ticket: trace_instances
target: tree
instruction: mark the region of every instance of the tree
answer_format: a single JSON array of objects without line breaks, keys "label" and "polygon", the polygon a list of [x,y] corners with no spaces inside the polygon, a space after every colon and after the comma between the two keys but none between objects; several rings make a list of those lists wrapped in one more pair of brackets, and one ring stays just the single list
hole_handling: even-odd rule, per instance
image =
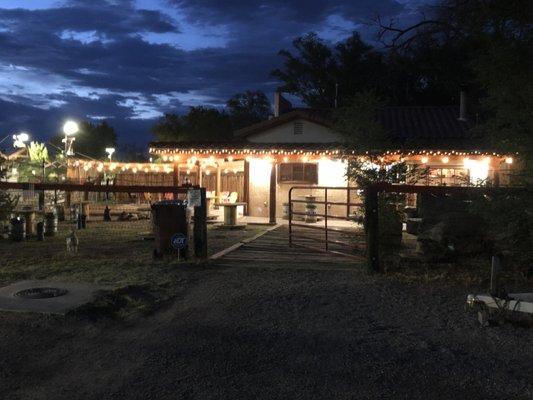
[{"label": "tree", "polygon": [[[106,157],[105,147],[116,147],[117,143],[117,136],[114,128],[105,121],[98,124],[94,124],[90,122],[84,121],[79,124],[79,130],[75,137],[75,141],[73,147],[75,152],[81,155],[97,159],[101,159]],[[64,145],[62,142],[64,135],[58,134],[51,139],[51,143],[58,147],[62,148]]]},{"label": "tree", "polygon": [[282,82],[281,89],[299,97],[310,107],[331,108],[335,106],[335,99],[337,95],[337,104],[341,106],[347,103],[355,94],[371,90],[394,105],[447,104],[456,101],[460,83],[473,80],[466,66],[468,61],[464,55],[466,50],[461,43],[449,42],[437,45],[435,40],[418,41],[416,45],[402,51],[392,48],[382,52],[377,50],[362,40],[358,33],[353,33],[349,38],[330,47],[314,33],[296,39],[293,43],[296,51],[294,54],[286,50],[279,51],[284,60],[283,68],[274,70],[271,74]]},{"label": "tree", "polygon": [[[0,223],[5,222],[9,218],[17,203],[17,200],[13,197],[5,190],[0,190]],[[4,158],[0,157],[0,181],[4,181],[6,174],[6,163]]]},{"label": "tree", "polygon": [[356,146],[361,151],[377,152],[391,147],[392,141],[387,135],[383,127],[377,122],[376,115],[377,110],[384,105],[383,100],[374,92],[368,91],[355,94],[346,104],[338,109],[335,113],[334,120],[335,120],[334,127],[335,131],[343,135],[346,141]]},{"label": "tree", "polygon": [[248,90],[243,93],[239,93],[235,95],[227,101],[226,106],[232,125],[233,130],[237,130],[251,125],[258,122],[268,119],[270,112],[270,104],[265,94],[261,91],[250,91]]},{"label": "tree", "polygon": [[198,107],[191,107],[188,114],[183,117],[188,137],[194,141],[209,141],[222,142],[232,140],[233,136],[230,118],[226,113],[214,108],[200,106]]},{"label": "tree", "polygon": [[296,38],[293,42],[293,46],[296,51],[296,56],[287,50],[281,50],[278,54],[284,58],[283,69],[276,69],[270,74],[282,82],[281,90],[288,92],[301,98],[306,105],[313,107],[332,107],[334,103],[335,93],[335,87],[338,78],[337,73],[337,61],[331,49],[314,33],[310,33],[304,36]]},{"label": "tree", "polygon": [[[381,24],[380,36],[391,51],[411,54],[431,43],[433,47],[432,52],[443,60],[449,59],[446,54],[447,48],[462,49],[461,53],[464,61],[461,69],[452,70],[450,61],[444,63],[442,68],[450,75],[460,76],[470,87],[475,86],[480,99],[479,110],[481,123],[475,129],[479,137],[485,140],[485,145],[505,152],[518,151],[529,166],[533,161],[533,142],[531,135],[533,124],[533,49],[531,22],[533,11],[533,2],[525,0],[442,0],[425,19],[411,26],[400,28],[392,24]],[[533,171],[529,171],[527,175],[533,176]]]},{"label": "tree", "polygon": [[47,147],[44,143],[41,143],[32,141],[27,147],[28,155],[28,159],[18,163],[17,166],[19,180],[26,182],[27,181],[34,181],[37,177],[40,180],[46,180],[46,176],[42,176],[46,173],[46,167],[50,160]]},{"label": "tree", "polygon": [[201,107],[191,107],[187,115],[181,116],[173,114],[166,114],[153,126],[151,131],[159,141],[218,141],[216,142],[232,140],[232,135],[231,122],[229,116],[225,113],[213,108]]}]

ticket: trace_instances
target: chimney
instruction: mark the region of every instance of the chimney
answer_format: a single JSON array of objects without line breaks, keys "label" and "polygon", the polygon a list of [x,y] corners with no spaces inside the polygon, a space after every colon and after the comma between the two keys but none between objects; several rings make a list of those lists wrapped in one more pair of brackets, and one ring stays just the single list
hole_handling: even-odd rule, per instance
[{"label": "chimney", "polygon": [[290,111],[292,108],[292,104],[286,99],[285,99],[280,91],[276,91],[274,94],[274,117],[278,117],[283,114]]},{"label": "chimney", "polygon": [[460,101],[459,116],[458,120],[461,121],[467,121],[467,98],[466,91],[461,89],[460,94]]}]

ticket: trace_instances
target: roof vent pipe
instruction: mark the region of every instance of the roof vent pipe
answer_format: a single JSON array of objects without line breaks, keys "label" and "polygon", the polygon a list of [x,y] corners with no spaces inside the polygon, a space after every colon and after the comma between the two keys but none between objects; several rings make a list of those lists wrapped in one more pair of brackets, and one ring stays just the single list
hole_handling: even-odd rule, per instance
[{"label": "roof vent pipe", "polygon": [[459,116],[458,120],[461,121],[467,121],[467,98],[466,91],[462,90],[460,92],[460,99]]}]

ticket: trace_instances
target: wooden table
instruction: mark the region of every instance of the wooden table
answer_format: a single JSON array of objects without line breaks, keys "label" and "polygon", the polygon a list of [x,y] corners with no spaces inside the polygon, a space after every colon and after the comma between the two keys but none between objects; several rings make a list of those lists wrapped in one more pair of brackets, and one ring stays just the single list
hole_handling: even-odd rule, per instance
[{"label": "wooden table", "polygon": [[237,222],[237,207],[247,205],[243,202],[237,202],[235,203],[215,203],[215,206],[222,207],[224,208],[224,225],[230,227],[234,227],[238,225]]}]

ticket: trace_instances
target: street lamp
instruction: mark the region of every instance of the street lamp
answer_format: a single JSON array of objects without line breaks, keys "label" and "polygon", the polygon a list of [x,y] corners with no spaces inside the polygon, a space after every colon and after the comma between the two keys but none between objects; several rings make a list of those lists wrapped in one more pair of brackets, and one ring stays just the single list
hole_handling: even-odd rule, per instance
[{"label": "street lamp", "polygon": [[26,143],[29,139],[29,135],[27,133],[21,132],[21,133],[13,135],[13,142],[14,140],[13,146],[16,148],[23,148],[26,146],[25,141]]},{"label": "street lamp", "polygon": [[78,125],[75,121],[70,120],[66,121],[63,127],[63,131],[66,137],[62,140],[65,144],[65,156],[72,155],[74,154],[72,150],[72,145],[75,138],[70,136],[76,135],[75,134],[79,131],[79,127]]},{"label": "street lamp", "polygon": [[114,154],[115,150],[115,148],[111,147],[107,147],[109,148],[105,148],[105,151],[108,155],[109,160],[111,163],[112,155]]}]

